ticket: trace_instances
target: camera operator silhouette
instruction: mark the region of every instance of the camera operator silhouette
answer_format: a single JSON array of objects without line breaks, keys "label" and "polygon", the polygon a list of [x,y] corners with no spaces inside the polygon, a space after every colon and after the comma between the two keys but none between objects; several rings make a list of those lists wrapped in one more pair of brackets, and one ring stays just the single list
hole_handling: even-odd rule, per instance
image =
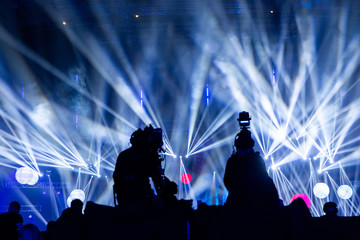
[{"label": "camera operator silhouette", "polygon": [[236,149],[228,160],[225,171],[224,179],[224,183],[229,192],[229,194],[225,204],[227,206],[237,205],[258,206],[280,206],[280,202],[277,190],[272,180],[267,173],[264,161],[259,152],[255,152],[253,148],[254,146],[254,141],[251,136],[251,133],[248,129],[251,119],[248,112],[240,112],[238,121],[242,130],[236,135],[234,144]]},{"label": "camera operator silhouette", "polygon": [[[139,129],[133,133],[130,139],[131,147],[121,152],[118,157],[113,175],[114,183],[114,201],[121,205],[122,204],[141,204],[151,206],[163,207],[171,204],[176,201],[177,185],[164,176],[164,170],[161,165],[164,160],[160,153],[164,151],[162,148],[163,143],[162,138],[162,130],[159,128],[154,129],[150,124],[143,129],[145,130]],[[154,184],[157,194],[156,196],[152,189],[149,178],[151,178]]]}]

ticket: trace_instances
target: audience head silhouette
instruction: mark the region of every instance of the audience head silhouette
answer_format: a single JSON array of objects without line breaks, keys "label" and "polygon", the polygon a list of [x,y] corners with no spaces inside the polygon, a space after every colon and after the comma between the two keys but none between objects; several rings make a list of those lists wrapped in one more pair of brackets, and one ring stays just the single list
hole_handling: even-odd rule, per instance
[{"label": "audience head silhouette", "polygon": [[71,203],[71,209],[75,212],[81,213],[82,211],[83,206],[83,202],[79,199],[74,199]]},{"label": "audience head silhouette", "polygon": [[323,209],[323,210],[327,217],[328,216],[337,216],[338,211],[337,206],[338,205],[334,202],[328,202],[324,204]]},{"label": "audience head silhouette", "polygon": [[8,210],[8,212],[19,213],[20,211],[20,207],[21,209],[19,202],[15,201],[14,201],[10,203]]},{"label": "audience head silhouette", "polygon": [[41,232],[37,226],[31,223],[24,225],[20,232],[19,236],[19,240],[42,240],[43,238]]}]

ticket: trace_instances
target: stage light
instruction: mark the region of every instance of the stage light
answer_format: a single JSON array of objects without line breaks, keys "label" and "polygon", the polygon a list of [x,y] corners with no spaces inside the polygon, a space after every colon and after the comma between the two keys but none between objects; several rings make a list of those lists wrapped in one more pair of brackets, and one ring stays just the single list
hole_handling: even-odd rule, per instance
[{"label": "stage light", "polygon": [[185,173],[181,175],[181,181],[185,184],[187,184],[191,182],[192,181],[192,177],[190,173]]},{"label": "stage light", "polygon": [[78,199],[82,201],[83,203],[85,200],[85,194],[83,190],[79,189],[77,189],[73,190],[70,194],[70,195],[67,199],[67,203],[68,207],[71,207],[71,202],[76,199]]},{"label": "stage light", "polygon": [[31,168],[27,167],[20,167],[16,172],[15,177],[17,181],[21,184],[27,184],[34,185],[38,180],[38,176],[37,172],[33,171]]},{"label": "stage light", "polygon": [[137,14],[136,13],[135,18],[139,18],[139,15]]},{"label": "stage light", "polygon": [[65,21],[63,21],[62,24],[65,25],[68,23]]},{"label": "stage light", "polygon": [[329,188],[327,184],[323,183],[317,183],[313,188],[313,192],[316,197],[322,199],[322,198],[326,198],[329,194]]},{"label": "stage light", "polygon": [[38,182],[39,178],[39,174],[38,176],[37,172],[33,171],[33,174],[31,180],[26,184],[30,185],[34,185]]},{"label": "stage light", "polygon": [[291,198],[290,203],[292,203],[295,199],[300,198],[302,198],[306,204],[309,209],[311,206],[311,202],[309,198],[304,194],[296,194]]},{"label": "stage light", "polygon": [[351,196],[352,198],[353,192],[353,191],[351,187],[347,185],[342,185],[338,188],[337,193],[340,198],[345,200],[350,198]]}]

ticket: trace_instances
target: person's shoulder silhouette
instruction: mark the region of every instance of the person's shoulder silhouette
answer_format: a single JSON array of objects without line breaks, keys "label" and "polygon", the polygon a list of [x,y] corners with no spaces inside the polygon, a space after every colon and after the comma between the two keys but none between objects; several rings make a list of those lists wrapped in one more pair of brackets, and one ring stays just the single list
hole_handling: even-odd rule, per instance
[{"label": "person's shoulder silhouette", "polygon": [[8,212],[0,214],[0,228],[1,234],[5,235],[9,239],[17,239],[19,235],[19,231],[21,230],[23,223],[23,219],[21,215],[20,214],[20,209],[21,207],[19,203],[20,202],[14,201],[9,204]]},{"label": "person's shoulder silhouette", "polygon": [[82,212],[83,204],[82,200],[77,199],[73,199],[75,200],[72,200],[70,208],[64,209],[60,217],[56,220],[55,226],[56,238],[59,239],[84,239],[85,231],[84,233],[85,227],[85,217]]}]

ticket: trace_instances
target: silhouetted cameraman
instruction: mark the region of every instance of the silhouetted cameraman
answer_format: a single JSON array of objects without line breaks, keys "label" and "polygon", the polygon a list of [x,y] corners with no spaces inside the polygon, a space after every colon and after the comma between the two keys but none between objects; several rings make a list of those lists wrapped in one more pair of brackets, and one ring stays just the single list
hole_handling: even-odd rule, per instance
[{"label": "silhouetted cameraman", "polygon": [[[130,141],[131,147],[125,150],[119,154],[113,176],[114,180],[114,195],[118,202],[119,203],[132,203],[153,204],[160,205],[165,203],[166,204],[176,199],[175,195],[177,192],[177,185],[165,177],[161,164],[164,159],[161,155],[163,142],[162,139],[162,132],[160,128],[155,129],[150,125],[143,129],[139,129],[132,134]],[[150,176],[154,183],[158,195],[157,197],[151,187],[150,180],[149,181]]]},{"label": "silhouetted cameraman", "polygon": [[225,205],[251,205],[256,206],[260,205],[267,206],[279,206],[280,202],[278,194],[272,179],[268,176],[263,158],[261,157],[259,152],[255,152],[253,148],[254,146],[254,141],[251,136],[251,133],[248,129],[251,119],[248,112],[240,112],[238,121],[242,130],[235,136],[235,144],[236,150],[227,161],[224,178],[225,185],[229,192],[229,194]]}]

